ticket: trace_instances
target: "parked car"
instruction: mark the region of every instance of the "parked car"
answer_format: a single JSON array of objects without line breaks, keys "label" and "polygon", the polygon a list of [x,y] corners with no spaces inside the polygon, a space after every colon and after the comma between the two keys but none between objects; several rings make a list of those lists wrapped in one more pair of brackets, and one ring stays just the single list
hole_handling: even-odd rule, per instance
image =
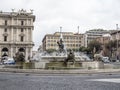
[{"label": "parked car", "polygon": [[15,60],[12,58],[8,58],[8,59],[3,61],[3,64],[15,64]]},{"label": "parked car", "polygon": [[110,62],[109,57],[102,57],[102,61],[105,63],[109,63]]}]

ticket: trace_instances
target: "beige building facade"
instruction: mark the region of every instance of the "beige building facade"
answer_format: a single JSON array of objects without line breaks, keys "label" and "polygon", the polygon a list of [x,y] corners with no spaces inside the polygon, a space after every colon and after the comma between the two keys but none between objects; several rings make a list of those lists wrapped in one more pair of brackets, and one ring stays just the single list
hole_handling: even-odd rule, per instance
[{"label": "beige building facade", "polygon": [[27,58],[32,56],[32,48],[34,44],[32,38],[32,32],[34,28],[33,22],[35,21],[35,17],[32,12],[31,10],[31,12],[27,12],[24,10],[20,10],[17,12],[13,12],[15,11],[9,12],[0,12],[0,57],[6,56],[10,57],[14,57],[17,52],[23,52],[25,56],[25,60],[27,60],[29,59]]},{"label": "beige building facade", "polygon": [[56,43],[60,40],[61,34],[62,33],[63,43],[66,49],[71,49],[80,50],[78,49],[82,46],[84,46],[84,37],[83,36],[85,35],[81,34],[75,34],[71,32],[63,32],[59,33],[61,32],[56,32],[53,34],[46,34],[43,39],[42,42],[42,46],[44,51],[49,49],[53,49],[57,50],[58,48],[58,44]]},{"label": "beige building facade", "polygon": [[98,38],[104,35],[105,34],[109,34],[109,31],[101,29],[94,29],[92,30],[86,31],[86,33],[84,35],[85,39],[84,37],[85,41],[84,39],[85,43],[84,41],[85,45],[86,48],[90,42],[94,40],[96,40],[96,38]]}]

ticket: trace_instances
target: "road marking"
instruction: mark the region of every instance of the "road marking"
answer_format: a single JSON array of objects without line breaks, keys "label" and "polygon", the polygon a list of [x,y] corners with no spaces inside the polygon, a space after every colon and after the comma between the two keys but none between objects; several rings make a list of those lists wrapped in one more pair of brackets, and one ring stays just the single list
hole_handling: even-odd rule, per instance
[{"label": "road marking", "polygon": [[92,79],[87,81],[96,81],[107,82],[120,83],[120,78],[113,78],[109,79]]}]

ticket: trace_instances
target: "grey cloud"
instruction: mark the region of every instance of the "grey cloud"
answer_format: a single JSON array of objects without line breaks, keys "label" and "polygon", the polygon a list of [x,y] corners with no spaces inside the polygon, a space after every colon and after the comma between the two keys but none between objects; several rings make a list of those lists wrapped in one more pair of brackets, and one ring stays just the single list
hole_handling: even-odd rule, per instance
[{"label": "grey cloud", "polygon": [[4,11],[9,11],[13,8],[15,8],[17,12],[17,10],[23,8],[29,10],[29,9],[33,9],[36,16],[35,29],[33,32],[33,39],[35,43],[34,51],[40,45],[43,38],[45,34],[49,33],[53,33],[57,31],[59,31],[59,27],[62,26],[64,31],[70,31],[77,32],[77,27],[79,24],[80,28],[80,32],[83,33],[87,30],[95,28],[111,29],[115,29],[115,25],[116,23],[120,24],[119,18],[120,16],[120,10],[119,12],[120,4],[120,0],[0,0],[0,9]]}]

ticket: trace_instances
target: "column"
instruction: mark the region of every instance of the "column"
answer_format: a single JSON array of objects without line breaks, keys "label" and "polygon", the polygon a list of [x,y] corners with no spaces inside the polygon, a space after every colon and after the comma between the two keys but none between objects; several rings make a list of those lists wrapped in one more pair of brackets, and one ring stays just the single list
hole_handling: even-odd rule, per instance
[{"label": "column", "polygon": [[2,36],[3,30],[2,28],[0,35],[0,43],[2,41],[2,37],[4,36]]},{"label": "column", "polygon": [[28,36],[29,32],[28,34],[28,28],[26,28],[26,40],[28,43]]},{"label": "column", "polygon": [[[18,28],[16,28],[16,43],[18,40]],[[16,25],[18,25],[18,19],[17,17],[17,21]]]},{"label": "column", "polygon": [[15,53],[19,52],[18,51],[18,48],[16,47]]},{"label": "column", "polygon": [[32,57],[32,48],[30,48],[30,57]]},{"label": "column", "polygon": [[28,20],[27,18],[26,22],[26,26],[28,26],[29,25]]},{"label": "column", "polygon": [[0,57],[2,57],[1,50],[1,46],[0,49]]},{"label": "column", "polygon": [[11,59],[13,56],[13,47],[11,47],[10,51],[11,49],[10,54]]},{"label": "column", "polygon": [[[13,43],[13,26],[11,29],[11,40]],[[12,20],[11,25],[13,25],[13,17]]]},{"label": "column", "polygon": [[13,43],[13,28],[11,28],[11,40]]},{"label": "column", "polygon": [[16,43],[18,40],[18,27],[16,30]]},{"label": "column", "polygon": [[31,43],[33,38],[32,27],[30,32],[31,36],[30,35],[31,38],[30,39]]}]

